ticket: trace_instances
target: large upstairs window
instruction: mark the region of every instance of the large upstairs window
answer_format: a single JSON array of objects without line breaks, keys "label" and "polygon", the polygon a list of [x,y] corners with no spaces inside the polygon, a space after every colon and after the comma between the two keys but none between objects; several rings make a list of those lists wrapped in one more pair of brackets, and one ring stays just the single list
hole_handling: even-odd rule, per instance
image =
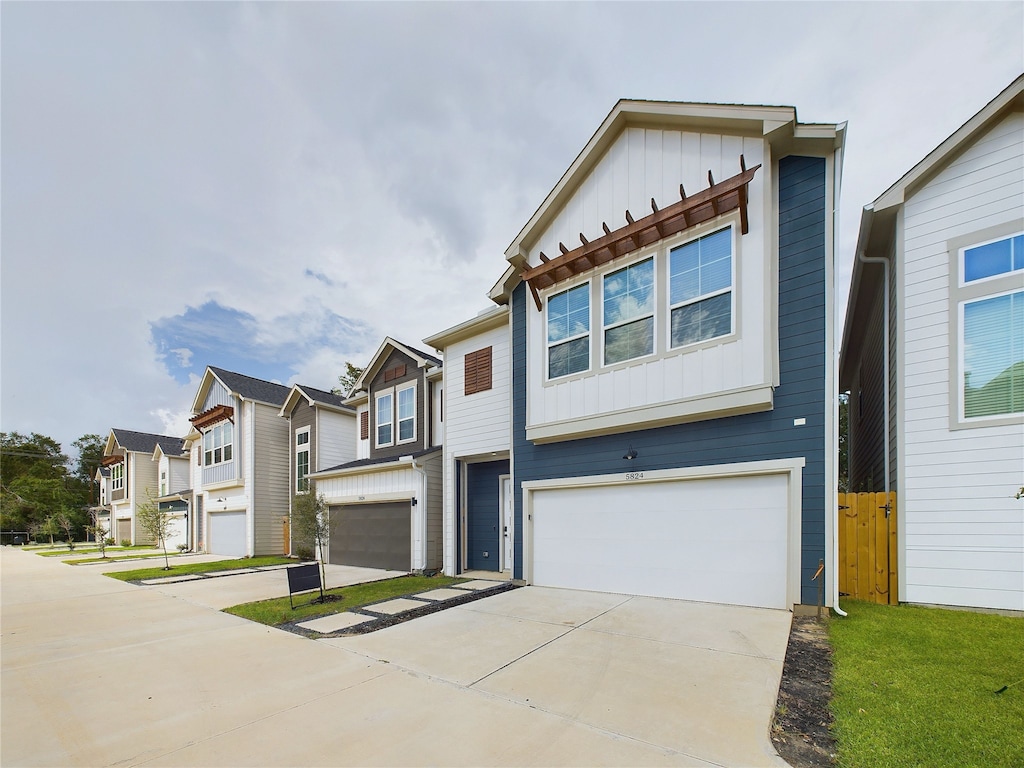
[{"label": "large upstairs window", "polygon": [[203,434],[203,462],[205,467],[213,466],[231,461],[233,457],[233,424],[229,421],[224,421],[214,426]]},{"label": "large upstairs window", "polygon": [[733,290],[732,227],[718,231],[672,249],[669,255],[669,298],[671,321],[671,347],[680,347],[727,335],[732,332]]},{"label": "large upstairs window", "polygon": [[113,465],[111,468],[111,489],[115,491],[124,489],[124,462]]},{"label": "large upstairs window", "polygon": [[309,487],[308,475],[310,468],[310,428],[306,427],[295,432],[296,480],[296,493],[302,493],[308,491]]},{"label": "large upstairs window", "polygon": [[587,283],[549,297],[547,301],[547,348],[548,378],[552,379],[588,370],[590,366],[590,284]]},{"label": "large upstairs window", "polygon": [[654,280],[654,258],[649,258],[604,276],[603,284],[604,364],[609,365],[652,354],[654,350],[654,317],[655,303]]}]

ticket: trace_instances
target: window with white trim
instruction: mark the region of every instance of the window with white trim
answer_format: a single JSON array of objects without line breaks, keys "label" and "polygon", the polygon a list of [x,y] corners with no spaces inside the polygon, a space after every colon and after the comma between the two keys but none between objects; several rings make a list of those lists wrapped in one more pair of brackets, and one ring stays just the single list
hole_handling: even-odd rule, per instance
[{"label": "window with white trim", "polygon": [[398,389],[396,393],[397,403],[398,443],[408,442],[416,439],[416,420],[415,407],[416,393],[415,386],[410,386],[402,389]]},{"label": "window with white trim", "polygon": [[547,300],[547,350],[548,378],[552,379],[588,370],[590,365],[590,282],[550,296]]},{"label": "window with white trim", "polygon": [[115,491],[124,489],[124,463],[119,463],[111,466],[111,489]]},{"label": "window with white trim", "polygon": [[961,266],[961,282],[965,284],[1018,272],[1024,272],[1024,233],[1013,236],[986,242],[962,249]]},{"label": "window with white trim", "polygon": [[670,343],[673,348],[697,343],[730,334],[733,329],[733,258],[732,227],[728,227],[672,249],[669,254]]},{"label": "window with white trim", "polygon": [[652,354],[654,350],[654,314],[655,302],[654,279],[654,258],[651,257],[604,276],[602,283],[603,289],[603,321],[604,364],[609,365]]},{"label": "window with white trim", "polygon": [[224,421],[214,426],[203,434],[203,464],[208,467],[229,462],[233,459],[233,424],[229,421]]},{"label": "window with white trim", "polygon": [[976,419],[1024,412],[1024,290],[994,295],[960,304],[960,327],[962,414],[964,419]]},{"label": "window with white trim", "polygon": [[166,496],[168,491],[167,488],[167,474],[165,470],[160,473],[160,496]]},{"label": "window with white trim", "polygon": [[394,441],[393,430],[393,392],[389,392],[376,396],[376,445],[379,447],[392,445]]},{"label": "window with white trim", "polygon": [[296,493],[302,493],[308,491],[309,487],[308,475],[310,470],[310,428],[306,427],[295,432],[296,480]]}]

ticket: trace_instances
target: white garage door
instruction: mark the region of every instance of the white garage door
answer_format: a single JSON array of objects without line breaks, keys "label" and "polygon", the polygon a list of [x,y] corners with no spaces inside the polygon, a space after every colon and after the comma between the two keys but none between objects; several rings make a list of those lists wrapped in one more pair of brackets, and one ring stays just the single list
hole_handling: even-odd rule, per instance
[{"label": "white garage door", "polygon": [[247,555],[246,540],[246,515],[244,511],[226,512],[210,513],[209,517],[208,550],[211,554],[228,555],[243,557]]},{"label": "white garage door", "polygon": [[532,500],[531,582],[538,585],[787,609],[788,496],[786,475],[761,475],[732,478],[699,479],[590,487],[535,489]]}]

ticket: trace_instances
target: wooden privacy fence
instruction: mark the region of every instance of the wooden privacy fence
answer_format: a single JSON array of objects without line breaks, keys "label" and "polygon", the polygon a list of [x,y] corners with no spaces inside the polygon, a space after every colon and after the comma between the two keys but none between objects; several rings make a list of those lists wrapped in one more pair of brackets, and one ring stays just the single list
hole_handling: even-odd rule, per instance
[{"label": "wooden privacy fence", "polygon": [[897,604],[897,560],[896,493],[873,493],[839,493],[839,590],[851,597],[883,604]]}]

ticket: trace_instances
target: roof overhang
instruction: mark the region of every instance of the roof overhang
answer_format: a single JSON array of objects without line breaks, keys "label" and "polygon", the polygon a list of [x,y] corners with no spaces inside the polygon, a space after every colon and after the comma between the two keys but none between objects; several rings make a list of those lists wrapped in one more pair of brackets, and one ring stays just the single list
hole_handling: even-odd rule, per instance
[{"label": "roof overhang", "polygon": [[[424,358],[421,354],[391,337],[386,337],[383,341],[364,370],[355,382],[352,389],[353,393],[366,387],[368,382],[372,381],[385,362],[391,350],[399,350],[414,360],[419,368],[426,368],[436,365],[435,361]],[[348,403],[352,398],[344,402]]]},{"label": "roof overhang", "polygon": [[101,466],[108,467],[123,462],[125,457],[121,454],[114,454],[110,455],[105,455],[101,460]]},{"label": "roof overhang", "polygon": [[473,318],[444,330],[424,339],[423,342],[435,349],[442,350],[449,345],[492,329],[508,325],[510,314],[509,306],[505,305],[490,308],[480,313]]},{"label": "roof overhang", "polygon": [[[308,474],[307,477],[311,479],[322,479],[342,477],[364,474],[384,472],[407,468],[416,464],[416,460],[422,456],[405,455],[397,457],[393,460],[385,461],[379,463],[367,464],[356,466],[330,469]],[[442,449],[439,447],[435,450],[427,451],[424,455],[428,455]]]}]

